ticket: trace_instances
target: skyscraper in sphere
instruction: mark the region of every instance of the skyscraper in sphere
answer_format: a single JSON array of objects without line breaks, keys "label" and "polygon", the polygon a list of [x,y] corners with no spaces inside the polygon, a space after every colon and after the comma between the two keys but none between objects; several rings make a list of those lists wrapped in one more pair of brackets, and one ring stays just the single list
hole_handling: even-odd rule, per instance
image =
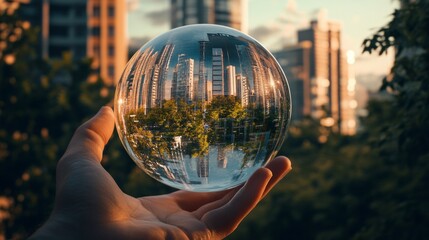
[{"label": "skyscraper in sphere", "polygon": [[171,0],[171,28],[174,28],[186,25],[206,23],[223,25],[231,27],[246,33],[247,31],[247,10],[248,0]]}]

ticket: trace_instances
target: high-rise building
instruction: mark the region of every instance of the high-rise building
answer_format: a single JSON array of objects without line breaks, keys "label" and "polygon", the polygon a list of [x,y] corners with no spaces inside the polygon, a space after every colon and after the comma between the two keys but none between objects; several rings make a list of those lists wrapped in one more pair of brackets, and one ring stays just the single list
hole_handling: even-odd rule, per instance
[{"label": "high-rise building", "polygon": [[171,27],[174,28],[181,26],[192,24],[206,23],[217,24],[231,27],[243,32],[247,32],[247,8],[248,0],[171,0]]},{"label": "high-rise building", "polygon": [[169,67],[172,56],[173,51],[175,47],[173,44],[167,44],[162,49],[160,58],[156,61],[155,67],[159,73],[157,73],[156,77],[154,74],[153,79],[154,83],[153,86],[152,103],[154,103],[150,106],[154,107],[155,105],[160,106],[162,105],[162,101],[166,99],[167,99],[166,92],[166,88],[165,90],[167,79],[167,74],[169,70]]},{"label": "high-rise building", "polygon": [[201,183],[205,184],[208,183],[208,179],[210,171],[209,168],[209,156],[200,156],[198,157],[197,166],[197,174],[201,181]]},{"label": "high-rise building", "polygon": [[199,59],[199,64],[198,83],[196,89],[197,89],[196,100],[201,101],[206,101],[208,100],[207,87],[207,77],[208,79],[206,64],[206,55],[207,41],[201,41],[199,42],[200,46],[199,53],[200,54]]},{"label": "high-rise building", "polygon": [[310,24],[310,28],[298,31],[298,42],[309,41],[312,43],[310,50],[310,68],[309,75],[311,83],[311,91],[313,94],[311,115],[316,118],[329,117],[333,119],[336,127],[339,129],[341,114],[340,99],[340,86],[343,76],[342,71],[345,66],[341,60],[341,51],[340,47],[341,39],[341,28],[339,23],[331,21],[323,21],[313,20]]},{"label": "high-rise building", "polygon": [[187,102],[191,102],[194,98],[194,59],[190,58],[186,58],[186,54],[179,54],[178,59],[178,63],[177,63],[175,71],[173,75],[172,85],[172,89],[171,91],[173,99],[179,99],[183,100]]},{"label": "high-rise building", "polygon": [[[348,71],[347,62],[344,54],[341,48],[341,31],[340,24],[331,21],[313,20],[309,28],[298,31],[298,44],[274,53],[285,72],[289,81],[292,94],[292,101],[294,105],[293,120],[299,120],[306,116],[310,116],[319,119],[325,119],[323,122],[338,131],[345,134],[354,134],[353,130],[342,125],[345,124],[353,125],[352,120],[355,111],[348,108],[354,104],[351,93],[347,92],[347,87],[351,80]],[[342,102],[346,100],[348,104]]]},{"label": "high-rise building", "polygon": [[104,0],[32,0],[27,4],[23,4],[20,10],[21,16],[25,19],[29,20],[32,25],[40,28],[40,37],[39,52],[43,57],[50,58],[60,58],[64,52],[70,52],[76,60],[85,57],[89,57],[93,58],[93,68],[98,71],[101,76],[107,84],[113,84],[118,81],[127,61],[126,17],[126,1]]},{"label": "high-rise building", "polygon": [[346,71],[343,71],[345,81],[342,81],[341,88],[341,133],[345,135],[352,135],[356,134],[357,130],[357,113],[356,113],[358,105],[356,98],[356,84],[357,84],[354,70],[355,56],[353,51],[347,51],[346,56],[342,58],[343,64],[347,64],[347,67]]},{"label": "high-rise building", "polygon": [[215,95],[224,95],[224,65],[223,52],[222,48],[212,48],[212,94]]},{"label": "high-rise building", "polygon": [[225,90],[224,95],[235,96],[237,95],[236,86],[236,70],[235,66],[231,65],[227,65],[226,68],[225,73],[226,71],[225,78]]},{"label": "high-rise building", "polygon": [[237,95],[237,96],[240,100],[242,107],[247,107],[249,103],[249,83],[247,77],[242,75],[243,74],[239,74],[237,75],[236,76]]},{"label": "high-rise building", "polygon": [[311,83],[309,74],[310,70],[310,50],[312,43],[309,41],[303,41],[296,45],[288,47],[280,51],[273,53],[279,62],[283,69],[289,82],[293,106],[292,117],[293,120],[299,120],[306,116],[311,116],[311,103],[313,97],[311,93]]}]

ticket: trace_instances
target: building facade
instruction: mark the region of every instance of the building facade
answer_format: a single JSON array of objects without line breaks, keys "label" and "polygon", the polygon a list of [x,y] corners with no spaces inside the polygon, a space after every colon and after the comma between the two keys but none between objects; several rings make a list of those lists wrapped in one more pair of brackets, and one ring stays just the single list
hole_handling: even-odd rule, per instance
[{"label": "building facade", "polygon": [[247,32],[247,8],[248,0],[171,0],[171,28],[174,28],[187,25],[204,23],[217,24],[231,27],[243,32]]},{"label": "building facade", "polygon": [[298,42],[309,41],[313,44],[310,49],[310,69],[309,73],[311,81],[311,90],[313,94],[311,115],[316,118],[328,117],[332,117],[336,123],[339,123],[341,114],[340,99],[340,84],[343,68],[347,66],[341,61],[341,51],[340,47],[341,43],[340,24],[335,22],[314,20],[310,24],[310,28],[298,31]]},{"label": "building facade", "polygon": [[89,57],[93,59],[93,67],[108,85],[114,84],[118,81],[127,61],[126,17],[126,1],[104,0],[32,0],[27,4],[23,4],[20,11],[23,18],[28,19],[34,27],[39,27],[40,31],[40,37],[39,50],[41,55],[46,58],[61,58],[64,52],[70,52],[74,59],[80,59],[84,57]]},{"label": "building facade", "polygon": [[351,87],[354,78],[349,73],[348,68],[349,64],[345,55],[341,48],[341,27],[339,23],[330,21],[324,21],[312,20],[309,28],[298,31],[298,44],[274,53],[285,72],[289,81],[292,94],[292,100],[294,105],[293,120],[299,120],[307,116],[324,121],[320,121],[328,127],[332,127],[336,131],[350,135],[356,133],[355,110],[354,91]]}]

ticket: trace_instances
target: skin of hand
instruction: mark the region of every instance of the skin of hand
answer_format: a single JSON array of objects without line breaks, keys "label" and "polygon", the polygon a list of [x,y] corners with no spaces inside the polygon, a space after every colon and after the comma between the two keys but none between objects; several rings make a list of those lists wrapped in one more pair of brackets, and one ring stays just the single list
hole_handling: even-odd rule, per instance
[{"label": "skin of hand", "polygon": [[190,192],[181,190],[165,195],[135,198],[123,193],[109,173],[102,167],[101,162],[104,147],[110,138],[114,128],[114,116],[111,107],[103,107],[95,116],[77,129],[65,153],[58,163],[57,168],[55,205],[50,217],[29,239],[222,239],[234,231],[243,219],[257,204],[291,169],[291,162],[285,157],[278,157],[271,161],[264,167],[257,170],[244,185],[226,191],[205,193]]}]

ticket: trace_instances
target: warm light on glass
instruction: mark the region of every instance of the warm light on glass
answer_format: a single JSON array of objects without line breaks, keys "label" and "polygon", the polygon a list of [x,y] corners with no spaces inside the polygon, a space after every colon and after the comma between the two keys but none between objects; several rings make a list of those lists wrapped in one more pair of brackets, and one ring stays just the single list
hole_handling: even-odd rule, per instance
[{"label": "warm light on glass", "polygon": [[289,89],[286,77],[274,57],[254,39],[234,29],[216,25],[201,24],[177,28],[157,37],[139,49],[129,61],[116,88],[115,99],[115,113],[117,130],[124,147],[137,165],[153,178],[172,187],[193,191],[217,191],[232,188],[246,181],[254,171],[263,166],[276,155],[284,140],[291,113],[291,103]]},{"label": "warm light on glass", "polygon": [[355,62],[355,55],[354,51],[350,50],[348,50],[346,54],[347,58],[347,63],[350,64],[354,64]]},{"label": "warm light on glass", "polygon": [[323,118],[320,120],[320,124],[325,127],[330,127],[334,126],[335,122],[335,120],[331,117],[325,117],[327,118]]}]

